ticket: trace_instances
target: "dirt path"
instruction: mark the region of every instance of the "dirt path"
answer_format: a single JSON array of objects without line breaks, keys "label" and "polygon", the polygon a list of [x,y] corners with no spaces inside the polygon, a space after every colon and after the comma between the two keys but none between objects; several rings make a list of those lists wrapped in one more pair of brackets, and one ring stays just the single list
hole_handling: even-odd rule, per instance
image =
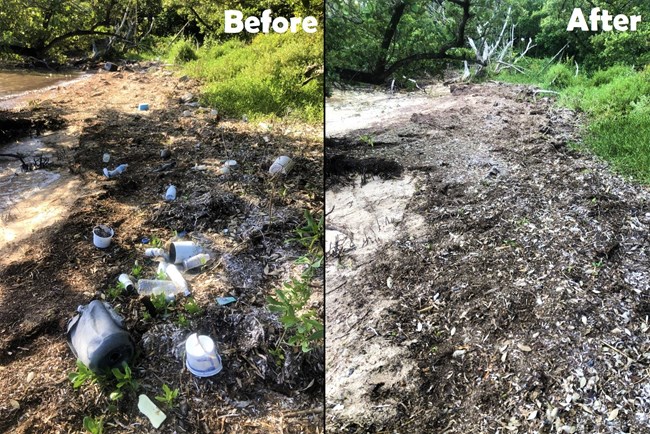
[{"label": "dirt path", "polygon": [[[650,213],[648,189],[621,179],[588,155],[572,150],[570,144],[578,141],[577,116],[570,111],[554,108],[549,100],[536,98],[530,88],[492,84],[453,86],[446,96],[394,97],[395,110],[384,107],[370,117],[371,124],[330,128],[326,148],[328,220],[326,402],[328,432],[523,432],[645,432],[650,428],[650,386],[648,381],[650,312],[648,260]],[[361,103],[340,93],[328,109],[328,115]]]},{"label": "dirt path", "polygon": [[[259,432],[322,432],[323,351],[317,348],[306,354],[282,343],[282,326],[267,308],[266,297],[299,270],[293,261],[304,252],[298,244],[287,243],[302,220],[304,210],[322,211],[322,143],[318,128],[280,123],[263,125],[218,119],[207,110],[188,106],[182,97],[199,93],[199,85],[153,63],[111,73],[101,70],[84,80],[42,93],[25,95],[16,107],[29,116],[64,119],[65,129],[42,137],[56,157],[49,170],[60,176],[59,189],[45,187],[4,214],[4,239],[0,245],[0,432],[82,432],[84,415],[104,419],[106,432]],[[139,392],[152,398],[162,394],[163,383],[181,392],[173,408],[163,408],[168,418],[157,431],[137,409],[137,394],[129,393],[117,403],[109,400],[110,391],[93,384],[74,391],[67,375],[75,369],[75,360],[65,341],[66,324],[78,306],[94,299],[108,300],[124,318],[136,342],[138,354],[132,366]],[[199,272],[186,275],[201,313],[191,314],[184,299],[152,319],[136,297],[110,294],[119,274],[131,272],[137,260],[145,277],[155,277],[157,263],[144,258],[143,238],[167,240],[183,232],[209,249],[216,259]],[[189,374],[177,349],[191,332],[207,333],[216,341],[225,367],[219,375],[204,380]],[[102,222],[113,227],[116,233],[110,248],[101,251],[92,245],[92,227]],[[297,167],[287,176],[270,180],[268,168],[277,155],[292,155]],[[112,168],[126,162],[129,168],[118,178],[106,179],[101,168]],[[163,202],[163,194],[170,182],[178,187],[177,201]],[[17,237],[8,236],[12,224],[37,225]],[[235,159],[239,166],[226,176],[219,173],[223,160]],[[53,213],[46,220],[28,220],[26,213],[43,217],[43,212],[33,212],[36,206]],[[217,305],[215,298],[233,295],[238,302],[225,306]],[[312,307],[322,312],[322,298],[315,297]],[[160,158],[162,148],[171,150],[170,160]],[[149,103],[150,111],[137,111],[137,104]],[[110,163],[102,163],[102,153],[110,152]],[[171,161],[175,163],[167,169],[160,168]],[[60,212],[54,213],[54,199]]]}]

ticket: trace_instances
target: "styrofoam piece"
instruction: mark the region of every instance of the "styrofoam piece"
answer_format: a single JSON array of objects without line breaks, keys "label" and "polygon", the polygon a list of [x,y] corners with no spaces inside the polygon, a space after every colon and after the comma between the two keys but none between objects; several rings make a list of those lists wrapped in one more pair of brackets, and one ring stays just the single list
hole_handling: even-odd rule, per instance
[{"label": "styrofoam piece", "polygon": [[141,394],[138,401],[138,409],[149,419],[152,424],[154,428],[158,429],[164,421],[166,419],[166,415],[149,399],[147,395]]}]

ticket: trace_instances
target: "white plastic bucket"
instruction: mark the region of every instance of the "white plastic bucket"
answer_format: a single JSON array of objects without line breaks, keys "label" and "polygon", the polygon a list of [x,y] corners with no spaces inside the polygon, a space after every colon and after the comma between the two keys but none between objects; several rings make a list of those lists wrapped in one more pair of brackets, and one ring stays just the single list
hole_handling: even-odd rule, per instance
[{"label": "white plastic bucket", "polygon": [[[106,248],[110,245],[112,238],[114,235],[114,230],[106,225],[98,225],[93,228],[93,242],[96,247],[101,248]],[[98,234],[98,232],[103,232],[102,234]],[[106,234],[110,234],[109,236],[105,236]]]},{"label": "white plastic bucket", "polygon": [[201,377],[207,377],[215,375],[222,370],[222,364],[221,359],[216,350],[213,340],[208,336],[202,335],[200,336],[194,333],[188,337],[185,344],[186,356],[186,365],[189,371],[196,376]]},{"label": "white plastic bucket", "polygon": [[198,245],[191,241],[176,241],[171,243],[170,247],[169,258],[170,262],[174,264],[180,264],[186,259],[190,258],[202,252],[202,248]]}]

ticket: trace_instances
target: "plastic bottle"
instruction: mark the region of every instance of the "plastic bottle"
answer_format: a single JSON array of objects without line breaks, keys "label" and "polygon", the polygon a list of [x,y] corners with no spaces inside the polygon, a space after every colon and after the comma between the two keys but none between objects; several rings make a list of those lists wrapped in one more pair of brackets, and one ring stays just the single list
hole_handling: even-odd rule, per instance
[{"label": "plastic bottle", "polygon": [[141,279],[137,281],[138,291],[139,295],[157,295],[163,293],[169,301],[174,300],[176,294],[182,292],[182,290],[177,289],[176,285],[172,281],[168,280],[157,280]]},{"label": "plastic bottle", "polygon": [[132,291],[134,290],[134,286],[132,281],[128,275],[124,273],[119,275],[118,279],[120,283],[122,283],[127,291]]},{"label": "plastic bottle", "polygon": [[175,287],[178,292],[183,292],[185,296],[189,296],[190,292],[187,283],[181,274],[178,268],[173,264],[168,264],[164,262],[160,262],[158,269],[158,273],[162,272],[166,274]]},{"label": "plastic bottle", "polygon": [[176,188],[174,185],[170,185],[165,194],[165,199],[169,201],[175,200],[176,196]]},{"label": "plastic bottle", "polygon": [[145,251],[144,255],[148,257],[165,257],[166,253],[164,249],[160,248],[146,248]]},{"label": "plastic bottle", "polygon": [[183,262],[184,270],[188,270],[202,266],[210,260],[210,255],[203,253],[199,254],[184,260]]},{"label": "plastic bottle", "polygon": [[115,170],[110,171],[106,168],[102,169],[105,176],[110,178],[118,175],[125,171],[128,166],[128,164],[122,164],[118,166],[114,169]]}]

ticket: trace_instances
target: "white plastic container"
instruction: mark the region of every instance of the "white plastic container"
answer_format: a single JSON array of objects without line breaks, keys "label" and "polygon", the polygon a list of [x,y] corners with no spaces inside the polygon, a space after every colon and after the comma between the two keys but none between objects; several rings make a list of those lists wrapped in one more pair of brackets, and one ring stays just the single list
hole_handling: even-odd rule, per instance
[{"label": "white plastic container", "polygon": [[225,166],[230,166],[231,168],[235,168],[238,164],[236,160],[226,160],[224,163]]},{"label": "white plastic container", "polygon": [[165,194],[165,200],[171,201],[176,199],[176,188],[174,185],[170,185],[167,190]]},{"label": "white plastic container", "polygon": [[120,174],[125,171],[128,166],[128,164],[122,164],[118,166],[115,169],[110,171],[106,168],[103,169],[103,172],[106,177],[111,178],[116,176]]},{"label": "white plastic container", "polygon": [[134,289],[134,285],[130,278],[128,274],[122,273],[118,278],[119,282],[123,285],[127,291],[133,291]]},{"label": "white plastic container", "polygon": [[181,292],[171,280],[158,280],[140,279],[137,283],[138,290],[138,294],[143,295],[152,295],[165,294],[167,300],[171,301],[175,299],[176,294]]},{"label": "white plastic container", "polygon": [[170,247],[169,258],[170,262],[174,264],[181,264],[184,260],[203,252],[202,251],[202,247],[191,241],[176,241],[171,243]]},{"label": "white plastic container", "polygon": [[188,270],[199,267],[206,264],[210,260],[210,256],[208,254],[202,253],[189,258],[183,261],[184,270]]},{"label": "white plastic container", "polygon": [[104,153],[102,159],[102,160],[104,163],[108,163],[110,160],[110,154],[108,153]]},{"label": "white plastic container", "polygon": [[96,247],[103,249],[109,247],[111,243],[112,238],[114,235],[114,230],[106,225],[98,225],[93,228],[93,242]]},{"label": "white plastic container", "polygon": [[196,376],[201,377],[208,377],[218,374],[222,369],[222,363],[213,341],[209,336],[193,334],[188,337],[185,344],[186,356],[186,365],[189,371]]},{"label": "white plastic container", "polygon": [[286,156],[279,156],[271,166],[268,173],[274,174],[281,173],[285,175],[288,174],[293,167],[295,163],[290,157]]}]

